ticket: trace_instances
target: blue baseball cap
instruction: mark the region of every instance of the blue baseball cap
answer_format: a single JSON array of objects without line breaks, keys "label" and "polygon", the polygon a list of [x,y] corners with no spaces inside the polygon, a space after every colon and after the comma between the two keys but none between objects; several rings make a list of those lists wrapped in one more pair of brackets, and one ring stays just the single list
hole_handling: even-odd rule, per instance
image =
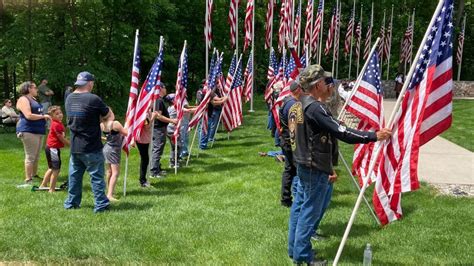
[{"label": "blue baseball cap", "polygon": [[87,82],[92,81],[96,80],[95,79],[94,75],[86,71],[82,72],[80,72],[77,76],[76,82],[73,84],[76,86],[83,86],[87,84]]}]

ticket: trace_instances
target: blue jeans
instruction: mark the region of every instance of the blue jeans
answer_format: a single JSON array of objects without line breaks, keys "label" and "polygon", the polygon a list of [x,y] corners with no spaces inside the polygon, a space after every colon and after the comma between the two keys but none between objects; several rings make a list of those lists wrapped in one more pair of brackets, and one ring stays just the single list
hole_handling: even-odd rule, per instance
[{"label": "blue jeans", "polygon": [[298,217],[300,213],[302,203],[304,195],[302,188],[299,181],[299,177],[295,176],[293,179],[291,189],[292,193],[293,201],[290,211],[289,227],[288,242],[288,254],[290,258],[293,258],[293,254],[295,239],[295,234]]},{"label": "blue jeans", "polygon": [[332,197],[333,189],[333,183],[329,183],[327,193],[326,191],[326,196],[323,203],[323,208],[319,217],[316,222],[313,230],[312,235],[315,235],[316,232],[325,213],[330,203]]},{"label": "blue jeans", "polygon": [[209,117],[208,122],[208,130],[207,134],[204,134],[201,129],[200,132],[200,143],[199,147],[202,149],[206,149],[207,148],[207,144],[208,142],[213,140],[215,136],[217,128],[217,125],[219,121],[221,112],[223,110],[219,109],[218,110],[214,109],[211,116]]},{"label": "blue jeans", "polygon": [[64,208],[68,209],[75,208],[79,208],[82,200],[82,192],[83,176],[86,170],[88,172],[91,178],[91,185],[94,198],[94,212],[99,212],[105,210],[110,204],[108,199],[105,195],[104,166],[104,159],[102,151],[98,152],[92,153],[71,153],[69,163],[68,192],[68,196],[64,204]]},{"label": "blue jeans", "polygon": [[180,143],[181,151],[179,155],[179,157],[185,157],[189,154],[188,149],[189,136],[188,132],[189,124],[189,116],[185,114],[183,117],[181,126],[180,131],[180,135],[179,139]]},{"label": "blue jeans", "polygon": [[310,239],[315,223],[320,216],[323,208],[323,204],[328,188],[328,174],[301,165],[297,165],[297,175],[299,178],[299,183],[296,196],[290,213],[289,228],[289,239],[288,252],[290,257],[297,263],[310,263],[314,258]]}]

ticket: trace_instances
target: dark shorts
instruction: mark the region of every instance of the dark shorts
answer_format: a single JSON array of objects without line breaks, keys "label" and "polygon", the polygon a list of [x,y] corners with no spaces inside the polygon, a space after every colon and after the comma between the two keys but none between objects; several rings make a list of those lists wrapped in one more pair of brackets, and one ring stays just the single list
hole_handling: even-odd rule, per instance
[{"label": "dark shorts", "polygon": [[46,146],[45,150],[48,166],[49,169],[58,170],[60,170],[61,166],[61,160],[60,153],[60,149],[56,148],[51,148],[47,146]]}]

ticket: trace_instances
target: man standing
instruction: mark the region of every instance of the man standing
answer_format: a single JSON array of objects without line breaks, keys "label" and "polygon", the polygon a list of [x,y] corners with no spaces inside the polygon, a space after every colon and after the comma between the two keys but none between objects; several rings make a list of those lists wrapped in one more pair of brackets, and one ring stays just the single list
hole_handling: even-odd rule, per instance
[{"label": "man standing", "polygon": [[111,110],[105,105],[101,98],[91,92],[93,88],[95,78],[90,72],[82,72],[78,74],[75,84],[76,88],[74,92],[69,95],[66,100],[67,124],[71,133],[71,152],[69,164],[68,192],[68,196],[64,204],[65,209],[72,209],[80,207],[82,196],[82,190],[83,176],[86,170],[90,174],[92,191],[94,196],[94,212],[100,212],[108,209],[110,203],[105,195],[104,166],[104,159],[102,151],[103,146],[101,140],[100,119],[106,118],[112,114]]},{"label": "man standing", "polygon": [[207,144],[211,141],[213,142],[214,140],[222,110],[222,105],[227,101],[227,96],[221,96],[220,89],[218,86],[211,94],[211,99],[208,105],[208,118],[209,116],[208,125],[208,131],[206,135],[200,129],[200,139],[199,148],[202,150],[207,149]]},{"label": "man standing", "polygon": [[45,115],[48,111],[49,105],[50,107],[52,102],[51,99],[53,94],[54,96],[54,92],[47,86],[48,82],[49,81],[45,78],[44,77],[41,81],[41,83],[38,87],[38,92],[39,100],[41,104],[43,107],[43,112]]},{"label": "man standing", "polygon": [[324,71],[320,65],[310,65],[300,75],[300,85],[303,91],[309,94],[300,97],[300,108],[296,115],[295,140],[295,146],[293,150],[293,155],[297,168],[297,174],[299,178],[298,189],[300,193],[296,193],[296,198],[290,213],[288,254],[297,264],[304,263],[312,265],[325,264],[325,260],[315,258],[311,245],[310,239],[316,220],[320,217],[329,184],[338,178],[333,168],[333,142],[335,138],[351,144],[373,142],[379,140],[384,140],[390,138],[391,130],[385,129],[375,132],[367,132],[350,129],[334,119],[324,103],[333,94],[334,86],[327,86],[333,83],[331,74]]}]

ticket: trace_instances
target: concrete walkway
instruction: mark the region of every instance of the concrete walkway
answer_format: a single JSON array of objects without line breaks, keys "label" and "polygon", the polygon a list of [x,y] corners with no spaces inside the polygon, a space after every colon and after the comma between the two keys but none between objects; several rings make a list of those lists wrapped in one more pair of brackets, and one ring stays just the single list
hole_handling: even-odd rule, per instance
[{"label": "concrete walkway", "polygon": [[[420,148],[419,162],[418,167],[418,175],[421,180],[434,184],[447,184],[474,185],[474,153],[466,149],[443,138],[438,136],[427,143]],[[395,104],[395,100],[389,100],[384,100],[384,110],[387,123]]]}]

